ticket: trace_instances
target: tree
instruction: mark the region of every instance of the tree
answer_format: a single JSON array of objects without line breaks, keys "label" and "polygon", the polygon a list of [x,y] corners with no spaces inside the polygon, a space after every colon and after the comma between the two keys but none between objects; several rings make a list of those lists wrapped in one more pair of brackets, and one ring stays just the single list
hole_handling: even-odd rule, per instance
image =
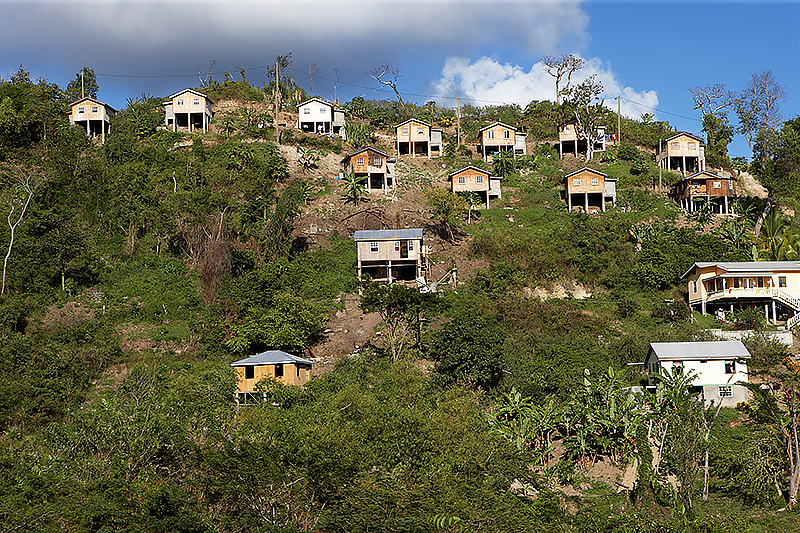
[{"label": "tree", "polygon": [[715,115],[724,114],[726,109],[735,103],[736,94],[728,89],[725,84],[715,84],[702,87],[698,87],[689,88],[694,104],[693,110],[700,110],[703,115]]},{"label": "tree", "polygon": [[400,76],[400,72],[399,68],[395,67],[388,63],[384,63],[370,70],[366,75],[374,79],[379,83],[390,87],[394,92],[405,115],[405,104],[403,101],[397,88],[397,81]]},{"label": "tree", "polygon": [[576,122],[575,126],[578,137],[585,140],[587,144],[586,157],[587,161],[591,160],[593,153],[596,125],[605,112],[599,97],[603,92],[603,85],[596,80],[596,75],[592,75],[587,80],[576,86],[564,90],[565,104],[570,110]]},{"label": "tree", "polygon": [[445,237],[451,242],[455,239],[453,229],[458,223],[456,218],[468,210],[468,205],[466,200],[459,195],[447,189],[437,187],[425,192],[429,207],[433,210],[433,218],[437,219]]},{"label": "tree", "polygon": [[694,87],[689,89],[694,105],[692,109],[701,111],[702,115],[703,131],[707,133],[706,159],[709,166],[719,168],[730,165],[727,154],[727,146],[733,138],[734,129],[727,121],[727,109],[735,103],[736,95],[723,84],[716,84],[703,87]]},{"label": "tree", "polygon": [[779,103],[787,98],[784,88],[779,85],[775,79],[771,70],[752,73],[750,81],[743,91],[735,98],[734,107],[739,120],[739,125],[737,132],[742,134],[746,139],[752,152],[754,150],[753,143],[758,133],[763,129],[776,129],[780,123]]},{"label": "tree", "polygon": [[14,164],[3,167],[3,176],[6,183],[5,201],[7,206],[7,221],[10,231],[10,240],[3,264],[2,285],[0,289],[0,294],[4,294],[6,286],[6,277],[9,259],[11,255],[16,236],[16,230],[23,221],[29,206],[37,190],[43,180],[37,171],[28,169],[19,164]]},{"label": "tree", "polygon": [[754,144],[754,154],[751,169],[763,186],[767,188],[771,197],[773,194],[784,197],[797,197],[800,192],[800,116],[785,122],[779,130],[761,129],[757,135]]},{"label": "tree", "polygon": [[502,376],[502,346],[505,338],[488,318],[472,313],[463,313],[455,317],[440,330],[430,348],[432,358],[436,361],[434,371],[443,385],[451,385],[463,380],[476,387],[487,389],[498,384]]},{"label": "tree", "polygon": [[366,189],[363,184],[364,178],[356,177],[353,171],[348,172],[350,173],[345,173],[342,179],[342,189],[344,189],[344,196],[347,201],[358,205],[362,199],[363,195],[366,193]]},{"label": "tree", "polygon": [[84,97],[96,98],[99,90],[94,70],[85,66],[81,71],[76,74],[76,79],[72,80],[67,86],[65,90],[65,95],[69,103],[74,102]]},{"label": "tree", "polygon": [[[561,94],[568,90],[571,82],[571,76],[584,67],[584,60],[569,54],[558,57],[554,56],[545,56],[540,59],[544,69],[549,75],[555,78],[555,83],[556,103],[561,105]],[[566,74],[567,81],[563,88],[559,85]]]}]

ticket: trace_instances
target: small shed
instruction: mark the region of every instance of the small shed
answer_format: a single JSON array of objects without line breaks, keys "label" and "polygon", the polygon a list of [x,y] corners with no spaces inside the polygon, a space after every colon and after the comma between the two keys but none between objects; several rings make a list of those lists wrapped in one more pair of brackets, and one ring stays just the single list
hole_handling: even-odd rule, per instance
[{"label": "small shed", "polygon": [[670,375],[676,370],[684,374],[695,373],[697,376],[691,384],[695,392],[701,392],[706,404],[715,403],[734,408],[737,402],[749,400],[747,388],[740,383],[749,381],[746,361],[752,356],[740,340],[723,341],[651,343],[645,362],[648,373],[648,386],[656,386],[655,375]]},{"label": "small shed", "polygon": [[235,362],[230,365],[236,369],[237,377],[237,386],[235,394],[237,405],[241,400],[258,393],[255,385],[260,381],[267,378],[274,378],[286,385],[304,385],[311,377],[313,362],[309,360],[278,350],[269,350]]}]

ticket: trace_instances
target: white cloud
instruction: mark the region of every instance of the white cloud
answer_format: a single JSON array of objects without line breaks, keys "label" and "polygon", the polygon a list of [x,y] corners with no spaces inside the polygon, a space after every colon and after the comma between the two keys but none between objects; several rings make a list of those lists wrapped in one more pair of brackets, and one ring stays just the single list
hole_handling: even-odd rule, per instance
[{"label": "white cloud", "polygon": [[[440,80],[434,84],[434,91],[440,101],[446,105],[452,105],[452,97],[461,96],[475,101],[477,105],[508,103],[515,103],[524,107],[533,100],[555,100],[555,79],[546,73],[541,62],[537,62],[528,71],[518,65],[503,63],[488,57],[483,57],[473,62],[463,57],[448,57],[442,70]],[[585,67],[571,78],[573,85],[580,83],[594,74],[605,90],[601,96],[608,108],[616,109],[616,97],[620,94],[623,99],[621,113],[636,119],[643,113],[653,113],[658,104],[658,94],[654,91],[636,91],[633,87],[624,86],[615,73],[598,58],[585,59]]]}]

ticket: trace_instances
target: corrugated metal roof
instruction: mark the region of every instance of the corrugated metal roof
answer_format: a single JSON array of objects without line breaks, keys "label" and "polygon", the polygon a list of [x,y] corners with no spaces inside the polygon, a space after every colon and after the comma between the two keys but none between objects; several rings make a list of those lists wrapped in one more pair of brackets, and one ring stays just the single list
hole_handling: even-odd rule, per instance
[{"label": "corrugated metal roof", "polygon": [[423,229],[413,228],[415,229],[370,230],[362,230],[354,232],[354,240],[358,241],[361,240],[375,241],[380,240],[394,240],[417,239],[423,239]]},{"label": "corrugated metal roof", "polygon": [[233,366],[250,366],[270,364],[294,363],[307,364],[314,364],[312,361],[295,356],[279,350],[269,350],[235,362],[230,364]]},{"label": "corrugated metal roof", "polygon": [[731,341],[678,342],[666,343],[650,343],[650,349],[656,356],[660,360],[688,360],[727,359],[750,358],[751,355],[741,341],[735,340]]},{"label": "corrugated metal roof", "polygon": [[735,273],[740,275],[751,273],[755,274],[774,273],[785,271],[800,271],[800,261],[766,261],[762,262],[696,262],[692,266],[681,278],[685,278],[695,267],[702,268],[716,266],[725,271],[732,274]]}]

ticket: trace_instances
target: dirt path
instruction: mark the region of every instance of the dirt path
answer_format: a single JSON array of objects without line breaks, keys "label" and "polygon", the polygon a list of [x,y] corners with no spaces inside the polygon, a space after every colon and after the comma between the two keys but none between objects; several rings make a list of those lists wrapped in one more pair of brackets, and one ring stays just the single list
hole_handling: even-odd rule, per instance
[{"label": "dirt path", "polygon": [[738,172],[737,181],[741,189],[750,196],[762,198],[768,198],[768,191],[750,174],[746,172]]}]

